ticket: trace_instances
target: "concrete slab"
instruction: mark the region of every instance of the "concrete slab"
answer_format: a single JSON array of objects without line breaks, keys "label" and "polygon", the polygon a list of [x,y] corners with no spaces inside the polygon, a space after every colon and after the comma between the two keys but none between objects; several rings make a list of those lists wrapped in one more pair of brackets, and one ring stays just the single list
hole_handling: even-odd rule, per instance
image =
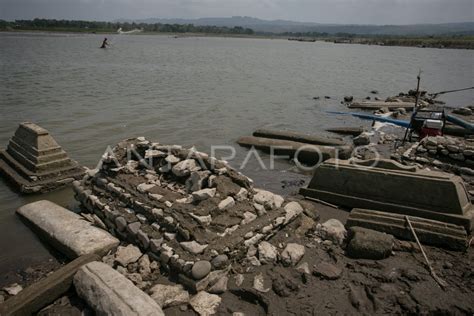
[{"label": "concrete slab", "polygon": [[334,204],[352,208],[359,208],[379,210],[427,218],[451,223],[465,227],[468,232],[471,230],[473,221],[473,209],[466,189],[460,177],[450,174],[425,170],[414,170],[390,160],[368,161],[358,164],[353,161],[332,159],[323,163],[316,169],[308,188],[301,189],[300,193],[305,196],[322,200]]},{"label": "concrete slab", "polygon": [[413,110],[415,103],[411,102],[394,102],[372,101],[362,101],[360,102],[354,102],[352,103],[347,107],[351,108],[370,109],[374,110],[376,109],[387,108],[390,110],[394,110],[399,108],[403,108],[407,110]]},{"label": "concrete slab", "polygon": [[68,257],[73,259],[80,256],[92,253],[102,255],[106,254],[110,250],[118,246],[119,240],[112,236],[108,232],[94,226],[77,214],[50,201],[42,200],[22,206],[16,212],[25,219],[40,236]]},{"label": "concrete slab", "polygon": [[95,261],[100,260],[99,256],[93,254],[89,254],[78,258],[57,270],[43,279],[22,290],[19,294],[10,298],[4,303],[0,305],[0,315],[32,315],[53,302],[69,290],[72,285],[74,275],[76,274],[77,270],[85,264]]},{"label": "concrete slab", "polygon": [[101,262],[92,262],[80,268],[74,277],[74,284],[76,291],[80,297],[86,301],[90,307],[94,309],[97,315],[121,315],[125,316],[134,315],[152,315],[156,316],[165,315],[159,305],[148,295],[135,286],[130,280],[109,266]]},{"label": "concrete slab", "polygon": [[340,138],[329,137],[323,136],[313,135],[283,130],[279,130],[257,129],[253,134],[253,136],[273,139],[277,139],[286,140],[304,143],[317,145],[332,146],[343,146],[348,144]]},{"label": "concrete slab", "polygon": [[61,187],[77,179],[81,178],[84,173],[84,169],[78,165],[75,161],[69,158],[67,154],[57,143],[47,130],[33,123],[25,122],[27,123],[21,123],[14,135],[10,140],[6,150],[0,150],[0,172],[17,187],[23,193],[33,193],[50,191]]}]

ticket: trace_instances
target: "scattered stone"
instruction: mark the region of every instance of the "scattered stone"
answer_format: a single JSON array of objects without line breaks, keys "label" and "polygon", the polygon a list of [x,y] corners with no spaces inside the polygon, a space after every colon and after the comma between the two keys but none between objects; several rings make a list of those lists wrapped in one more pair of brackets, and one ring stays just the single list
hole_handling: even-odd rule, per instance
[{"label": "scattered stone", "polygon": [[390,256],[394,242],[393,236],[388,234],[364,228],[360,227],[351,227],[349,233],[351,237],[346,250],[349,257],[359,259],[367,259],[378,260],[386,258]]},{"label": "scattered stone", "polygon": [[150,296],[163,308],[185,304],[189,302],[190,297],[188,292],[184,289],[182,285],[169,285],[157,284],[150,289]]},{"label": "scattered stone", "polygon": [[159,238],[161,239],[151,239],[150,242],[150,249],[153,253],[157,253],[161,250],[161,246],[164,240],[162,239],[164,238]]},{"label": "scattered stone", "polygon": [[258,273],[254,278],[253,284],[253,288],[258,291],[264,293],[266,293],[270,291],[270,288],[265,288],[264,281],[264,277],[262,273]]},{"label": "scattered stone", "polygon": [[205,226],[209,226],[212,221],[212,217],[211,215],[203,216],[198,216],[191,213],[190,215],[195,219],[201,224]]},{"label": "scattered stone", "polygon": [[126,229],[127,225],[127,221],[122,217],[118,217],[116,218],[115,219],[115,224],[118,230],[122,232]]},{"label": "scattered stone", "polygon": [[179,177],[182,177],[190,175],[191,171],[196,171],[200,169],[197,165],[195,160],[193,159],[189,159],[182,161],[173,166],[172,170],[173,174]]},{"label": "scattered stone", "polygon": [[214,188],[210,189],[204,189],[197,191],[193,192],[192,194],[194,201],[201,201],[214,197],[216,193],[216,189]]},{"label": "scattered stone", "polygon": [[203,253],[204,251],[208,246],[206,243],[206,245],[202,245],[198,243],[195,241],[191,241],[189,242],[181,242],[180,245],[187,251],[195,255]]},{"label": "scattered stone", "polygon": [[314,266],[313,274],[318,277],[322,279],[331,280],[335,280],[339,278],[342,274],[342,269],[339,267],[333,264],[325,262],[322,262]]},{"label": "scattered stone", "polygon": [[331,219],[320,225],[318,223],[318,225],[317,229],[321,237],[321,238],[330,240],[339,245],[342,245],[346,236],[347,232],[344,226],[339,220],[335,219]]},{"label": "scattered stone", "polygon": [[137,262],[137,261],[142,255],[142,254],[139,248],[131,244],[127,246],[126,247],[120,246],[119,246],[115,255],[115,261],[119,263],[121,265],[125,267],[129,264],[132,263]]},{"label": "scattered stone", "polygon": [[241,286],[243,283],[245,279],[244,275],[242,274],[238,274],[236,275],[235,276],[235,283],[237,286]]},{"label": "scattered stone", "polygon": [[145,193],[149,191],[155,187],[157,186],[155,184],[151,184],[143,183],[137,186],[137,190],[142,193]]},{"label": "scattered stone", "polygon": [[141,227],[141,223],[139,221],[137,222],[132,223],[127,226],[127,230],[131,235],[136,236]]},{"label": "scattered stone", "polygon": [[147,234],[141,230],[140,229],[137,233],[137,238],[139,242],[143,248],[144,250],[148,249],[149,245],[149,238]]},{"label": "scattered stone", "polygon": [[257,218],[257,215],[254,214],[250,212],[246,212],[243,214],[244,218],[241,222],[241,225],[245,225],[253,221]]},{"label": "scattered stone", "polygon": [[306,262],[304,262],[300,264],[296,269],[298,271],[305,274],[311,274],[309,266],[310,265]]},{"label": "scattered stone", "polygon": [[174,165],[181,161],[179,158],[173,155],[168,155],[165,159],[165,161],[172,165]]},{"label": "scattered stone", "polygon": [[211,263],[208,261],[203,260],[201,261],[197,261],[193,266],[191,271],[192,275],[195,280],[199,280],[202,279],[208,275],[211,270]]},{"label": "scattered stone", "polygon": [[229,280],[227,276],[224,276],[220,278],[209,288],[209,293],[216,294],[221,294],[226,292],[227,291],[227,287],[228,281]]},{"label": "scattered stone", "polygon": [[215,314],[218,307],[222,299],[217,295],[208,293],[204,291],[202,291],[191,298],[190,303],[195,312],[202,316],[207,316]]},{"label": "scattered stone", "polygon": [[363,132],[358,136],[353,139],[353,142],[355,146],[365,146],[370,144],[370,136],[367,132]]},{"label": "scattered stone", "polygon": [[270,210],[281,207],[284,201],[284,199],[280,196],[264,190],[258,190],[257,194],[255,194],[253,200],[257,203],[263,205],[266,209]]},{"label": "scattered stone", "polygon": [[[243,200],[247,199],[248,195],[248,190],[244,189],[246,188],[241,188],[237,194],[235,196],[235,200],[240,201],[245,201]],[[473,154],[474,156],[474,151]]]},{"label": "scattered stone", "polygon": [[295,265],[299,262],[304,255],[305,253],[305,246],[294,243],[288,243],[286,247],[281,254],[281,258],[284,264],[289,266],[290,265],[294,266]]},{"label": "scattered stone", "polygon": [[150,262],[149,257],[147,254],[145,254],[139,259],[138,264],[138,271],[141,275],[145,276],[150,274],[151,272]]},{"label": "scattered stone", "polygon": [[290,203],[286,204],[284,208],[286,213],[285,216],[285,218],[284,225],[288,224],[290,221],[303,212],[303,207],[297,202],[288,202]]},{"label": "scattered stone", "polygon": [[258,245],[258,249],[259,261],[263,264],[275,263],[278,257],[278,252],[277,248],[268,242],[267,241],[263,241]]},{"label": "scattered stone", "polygon": [[20,285],[16,283],[15,283],[3,288],[4,291],[8,294],[12,296],[14,296],[16,295],[23,290],[23,287]]},{"label": "scattered stone", "polygon": [[231,197],[230,196],[220,202],[218,205],[218,209],[221,211],[223,211],[232,207],[235,205],[235,200]]},{"label": "scattered stone", "polygon": [[212,259],[211,262],[212,267],[213,267],[216,269],[221,269],[225,267],[227,265],[228,261],[228,256],[224,254],[223,255],[219,255]]}]

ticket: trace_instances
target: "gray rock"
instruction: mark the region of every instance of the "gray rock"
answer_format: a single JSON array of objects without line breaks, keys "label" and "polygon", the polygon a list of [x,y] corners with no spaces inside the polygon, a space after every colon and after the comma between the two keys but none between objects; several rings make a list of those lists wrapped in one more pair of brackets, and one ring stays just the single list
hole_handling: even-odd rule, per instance
[{"label": "gray rock", "polygon": [[197,191],[198,191],[204,188],[204,184],[205,182],[208,178],[211,172],[207,171],[196,171],[191,173],[190,177],[186,180],[185,184],[187,193],[191,193]]},{"label": "gray rock", "polygon": [[208,261],[203,260],[201,261],[197,261],[193,266],[191,272],[192,275],[195,280],[199,280],[207,276],[211,270],[211,263]]},{"label": "gray rock", "polygon": [[242,274],[236,274],[235,277],[235,282],[236,286],[241,286],[243,283],[245,279],[244,275]]},{"label": "gray rock", "polygon": [[279,195],[274,194],[271,192],[263,190],[257,190],[257,193],[254,195],[253,200],[257,203],[264,206],[265,208],[269,210],[281,207],[284,201],[284,199]]},{"label": "gray rock", "polygon": [[136,236],[139,230],[140,230],[141,224],[140,222],[133,222],[135,223],[130,223],[127,227],[127,232],[133,236]]},{"label": "gray rock", "polygon": [[179,158],[173,155],[168,155],[165,159],[166,162],[172,165],[176,164],[181,161]]},{"label": "gray rock", "polygon": [[218,205],[218,209],[221,211],[223,211],[232,207],[235,205],[235,200],[231,197],[230,196],[220,202]]},{"label": "gray rock", "polygon": [[245,225],[253,221],[257,218],[257,215],[256,215],[248,211],[243,214],[244,218],[241,222],[241,225]]},{"label": "gray rock", "polygon": [[220,303],[222,299],[217,295],[208,293],[204,291],[202,291],[192,297],[189,303],[195,312],[202,316],[207,316],[215,314]]},{"label": "gray rock", "polygon": [[342,269],[339,267],[333,264],[325,262],[321,262],[314,267],[313,274],[318,277],[322,279],[331,280],[335,280],[339,278],[342,274]]},{"label": "gray rock", "polygon": [[21,292],[23,289],[24,288],[20,285],[16,283],[15,283],[3,288],[4,291],[8,294],[12,296],[14,296]]},{"label": "gray rock", "polygon": [[125,267],[129,264],[132,263],[137,262],[138,260],[142,255],[142,254],[139,248],[131,244],[130,243],[127,247],[119,246],[115,255],[115,261],[119,263],[121,265]]},{"label": "gray rock", "polygon": [[353,139],[353,142],[355,146],[362,146],[369,145],[370,143],[370,136],[367,132],[363,132],[358,136]]},{"label": "gray rock", "polygon": [[278,252],[277,248],[268,242],[267,241],[263,241],[258,245],[258,249],[259,261],[263,264],[267,264],[276,262],[278,257]]},{"label": "gray rock", "polygon": [[182,285],[169,285],[157,284],[150,289],[150,296],[163,308],[185,304],[189,302],[190,297],[188,292],[184,289]]},{"label": "gray rock", "polygon": [[151,269],[150,265],[151,265],[149,258],[150,257],[146,254],[145,254],[139,259],[138,264],[138,271],[142,276],[146,276],[150,274],[151,273]]},{"label": "gray rock", "polygon": [[228,277],[226,276],[224,276],[220,278],[208,289],[209,293],[216,294],[221,294],[226,292],[227,291]]},{"label": "gray rock", "polygon": [[196,255],[199,254],[203,253],[204,251],[208,246],[206,243],[206,245],[202,245],[198,243],[195,241],[190,241],[188,242],[181,242],[180,244],[182,248],[191,253]]},{"label": "gray rock", "polygon": [[204,189],[197,191],[193,192],[192,194],[194,201],[200,201],[208,199],[214,197],[216,193],[216,189],[214,188],[210,189]]},{"label": "gray rock", "polygon": [[127,222],[124,217],[120,217],[122,216],[115,218],[115,224],[118,230],[122,232],[127,228]]},{"label": "gray rock", "polygon": [[137,234],[137,238],[144,250],[148,249],[149,245],[149,238],[147,234],[141,230],[139,230]]},{"label": "gray rock", "polygon": [[342,245],[346,236],[347,232],[344,226],[339,220],[335,219],[331,219],[320,225],[318,223],[318,225],[317,229],[320,235],[323,239],[330,240],[339,245]]},{"label": "gray rock", "polygon": [[149,191],[155,187],[157,186],[154,184],[142,183],[137,186],[137,190],[142,193],[145,193]]},{"label": "gray rock", "polygon": [[259,292],[266,293],[270,291],[270,288],[265,287],[265,281],[264,276],[260,271],[254,278],[253,284],[253,288]]},{"label": "gray rock", "polygon": [[286,247],[281,254],[281,258],[284,264],[287,265],[291,265],[293,266],[297,264],[305,254],[305,246],[294,243],[288,243]]},{"label": "gray rock", "polygon": [[377,260],[389,257],[392,251],[394,240],[393,236],[388,234],[360,227],[350,227],[349,236],[351,236],[347,249],[346,249],[348,256],[358,259],[368,259]]},{"label": "gray rock", "polygon": [[150,242],[150,249],[153,253],[157,254],[161,249],[161,246],[164,240],[162,239],[164,238],[160,238],[158,239],[151,239]]},{"label": "gray rock", "polygon": [[235,196],[235,200],[238,201],[243,201],[247,199],[248,197],[248,192],[245,188],[241,188],[237,194]]},{"label": "gray rock", "polygon": [[300,264],[296,269],[298,271],[305,274],[311,274],[309,267],[309,264],[306,262],[304,262]]},{"label": "gray rock", "polygon": [[465,116],[469,116],[473,114],[472,110],[469,108],[464,107],[462,108],[457,108],[452,111],[454,112],[452,113],[461,115]]},{"label": "gray rock", "polygon": [[303,212],[303,207],[297,202],[288,202],[290,203],[286,204],[284,208],[286,213],[285,215],[285,219],[284,223],[285,225],[287,224],[297,216]]},{"label": "gray rock", "polygon": [[172,170],[173,174],[179,177],[184,177],[190,175],[191,171],[196,171],[200,169],[196,163],[197,162],[193,159],[187,159],[180,162],[173,166]]},{"label": "gray rock", "polygon": [[216,269],[221,269],[225,267],[227,265],[228,261],[228,256],[224,254],[223,255],[219,255],[212,259],[211,262],[212,267],[213,267]]}]

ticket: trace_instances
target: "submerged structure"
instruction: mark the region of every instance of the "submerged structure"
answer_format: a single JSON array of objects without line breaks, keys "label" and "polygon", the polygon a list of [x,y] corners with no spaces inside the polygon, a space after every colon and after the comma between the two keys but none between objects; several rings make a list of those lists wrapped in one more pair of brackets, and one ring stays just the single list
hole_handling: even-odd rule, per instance
[{"label": "submerged structure", "polygon": [[41,193],[53,190],[62,187],[83,176],[84,170],[77,162],[69,158],[68,155],[54,139],[47,130],[33,123],[26,122],[20,124],[14,135],[10,140],[6,150],[0,150],[0,172],[18,188],[23,193]]}]

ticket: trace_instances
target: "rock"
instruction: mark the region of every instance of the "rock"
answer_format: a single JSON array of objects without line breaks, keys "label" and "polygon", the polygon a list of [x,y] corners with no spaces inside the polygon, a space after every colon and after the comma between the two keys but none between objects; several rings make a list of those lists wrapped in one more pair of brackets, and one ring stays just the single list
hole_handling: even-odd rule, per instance
[{"label": "rock", "polygon": [[235,282],[236,286],[241,286],[243,283],[245,279],[244,275],[242,274],[236,274],[235,277]]},{"label": "rock", "polygon": [[14,296],[21,292],[23,289],[24,288],[20,285],[16,283],[15,283],[3,288],[4,291],[8,294],[12,296]]},{"label": "rock", "polygon": [[189,302],[190,297],[188,292],[184,289],[182,285],[169,285],[157,284],[150,289],[150,296],[163,308],[185,304]]},{"label": "rock", "polygon": [[277,248],[266,241],[262,241],[258,246],[259,261],[263,264],[275,263],[278,257],[278,252]]},{"label": "rock", "polygon": [[120,216],[120,217],[115,218],[115,224],[118,230],[122,232],[125,231],[125,230],[127,226],[127,222],[124,218]]},{"label": "rock", "polygon": [[141,230],[139,230],[137,234],[137,238],[144,250],[148,249],[149,245],[149,238],[147,234]]},{"label": "rock", "polygon": [[151,272],[150,262],[149,257],[147,254],[145,254],[139,259],[138,264],[138,271],[141,275],[145,276],[150,274]]},{"label": "rock", "polygon": [[208,293],[204,291],[202,291],[192,297],[189,303],[196,313],[202,316],[207,316],[215,314],[218,307],[222,299],[217,295]]},{"label": "rock", "polygon": [[465,116],[469,116],[473,114],[472,110],[470,108],[464,107],[462,108],[457,108],[453,110],[453,113]]},{"label": "rock", "polygon": [[68,257],[74,259],[82,255],[95,253],[102,256],[118,246],[119,240],[112,236],[108,232],[94,226],[89,222],[84,220],[81,216],[50,201],[43,200],[24,205],[18,209],[17,213],[25,219],[28,223],[32,225],[42,238],[54,245],[57,249]]},{"label": "rock", "polygon": [[264,190],[259,190],[258,189],[257,194],[255,194],[253,198],[254,202],[255,202],[262,205],[267,209],[269,210],[281,207],[284,201],[284,199],[280,196]]},{"label": "rock", "polygon": [[372,90],[371,93],[373,94],[377,94],[380,93],[376,90]]},{"label": "rock", "polygon": [[331,219],[320,225],[318,225],[318,229],[320,236],[324,239],[330,240],[339,245],[342,245],[346,236],[347,232],[344,226],[339,220],[335,219]]},{"label": "rock", "polygon": [[294,243],[288,243],[286,247],[281,254],[281,258],[284,264],[287,265],[291,265],[293,266],[297,264],[305,254],[305,246]]},{"label": "rock", "polygon": [[220,202],[218,205],[218,209],[221,211],[228,209],[234,206],[235,204],[235,200],[231,197],[230,196]]},{"label": "rock", "polygon": [[297,229],[295,231],[295,235],[299,237],[304,237],[308,231],[312,230],[315,224],[315,221],[311,218],[305,215],[305,214],[301,214],[299,218],[299,225]]},{"label": "rock", "polygon": [[172,165],[174,165],[181,161],[179,158],[173,155],[168,155],[165,159],[166,162]]},{"label": "rock", "polygon": [[352,102],[354,98],[352,97],[354,96],[345,96],[344,98],[344,102],[348,102],[346,103]]},{"label": "rock", "polygon": [[[247,199],[248,197],[248,190],[244,189],[246,188],[241,188],[237,194],[235,196],[235,200],[238,201],[243,201]],[[473,154],[474,156],[474,153]]]},{"label": "rock", "polygon": [[127,229],[128,233],[132,235],[132,236],[136,236],[141,227],[141,223],[138,221],[139,222],[130,223],[127,227]]},{"label": "rock", "polygon": [[160,239],[151,239],[150,242],[150,250],[154,253],[158,253],[160,251],[162,243],[164,242],[163,238],[158,238]]},{"label": "rock", "polygon": [[194,201],[199,201],[206,200],[206,199],[214,197],[216,193],[216,189],[214,188],[210,189],[204,189],[193,192],[192,194]]},{"label": "rock", "polygon": [[243,214],[244,218],[241,222],[241,225],[245,225],[253,221],[257,218],[257,215],[256,215],[248,211]]},{"label": "rock", "polygon": [[267,213],[264,206],[260,204],[256,203],[253,204],[254,207],[257,212],[258,216],[263,216],[263,215],[267,214]]},{"label": "rock", "polygon": [[306,262],[304,262],[300,264],[296,269],[298,271],[305,274],[311,274],[309,267],[309,264]]},{"label": "rock", "polygon": [[458,153],[459,151],[459,147],[455,145],[450,145],[449,143],[446,147],[450,153]]},{"label": "rock", "polygon": [[115,261],[119,263],[121,265],[125,267],[129,264],[132,263],[137,262],[137,261],[142,255],[142,254],[139,248],[131,244],[130,243],[127,247],[119,246],[115,255]]},{"label": "rock", "polygon": [[367,132],[363,132],[358,136],[353,139],[353,142],[355,146],[362,146],[369,145],[370,143],[370,136]]},{"label": "rock", "polygon": [[173,166],[172,170],[173,174],[179,177],[184,177],[190,175],[191,171],[196,171],[200,169],[197,165],[195,160],[193,159],[187,159],[180,162]]},{"label": "rock", "polygon": [[265,288],[264,281],[264,277],[262,273],[259,273],[254,277],[253,288],[256,290],[263,293],[266,293],[270,291],[270,288]]},{"label": "rock", "polygon": [[198,191],[204,188],[205,181],[207,180],[211,172],[207,171],[200,171],[198,172],[196,171],[191,173],[190,177],[186,180],[185,184],[187,193],[191,193],[197,191]]},{"label": "rock", "polygon": [[195,255],[203,253],[204,251],[208,246],[206,243],[206,245],[202,245],[198,243],[195,241],[191,241],[189,242],[181,242],[180,245],[187,251]]},{"label": "rock", "polygon": [[204,277],[208,275],[211,270],[211,263],[208,261],[203,260],[201,261],[197,261],[193,266],[191,272],[194,279],[197,280],[203,279]]},{"label": "rock", "polygon": [[94,310],[97,315],[159,315],[164,316],[162,309],[153,299],[138,288],[128,279],[104,263],[98,262],[92,262],[81,267],[74,277],[73,281],[77,294],[81,298]]},{"label": "rock", "polygon": [[464,155],[461,153],[452,153],[448,155],[450,156],[449,157],[455,160],[460,161],[464,161],[465,159]]},{"label": "rock", "polygon": [[220,278],[208,289],[209,293],[216,294],[221,294],[226,292],[227,291],[228,277],[226,276],[224,276]]},{"label": "rock", "polygon": [[339,278],[342,274],[342,269],[335,265],[330,263],[325,262],[321,262],[314,267],[313,274],[318,277],[322,279],[331,280],[335,280]]},{"label": "rock", "polygon": [[286,213],[285,216],[285,218],[284,225],[288,224],[290,221],[303,212],[303,207],[297,202],[288,202],[290,203],[286,204],[284,208]]},{"label": "rock", "polygon": [[203,216],[198,216],[191,213],[190,215],[197,221],[201,224],[205,226],[209,226],[212,221],[212,217],[211,215]]},{"label": "rock", "polygon": [[387,258],[391,254],[394,241],[393,236],[388,234],[360,227],[350,227],[349,234],[351,237],[346,250],[349,257],[359,259],[368,259],[377,260]]},{"label": "rock", "polygon": [[211,260],[211,265],[216,269],[221,269],[225,267],[227,265],[228,261],[228,256],[226,255],[219,255],[217,256]]},{"label": "rock", "polygon": [[157,186],[154,184],[142,183],[137,186],[137,190],[142,193],[145,193],[149,191],[155,187]]}]

